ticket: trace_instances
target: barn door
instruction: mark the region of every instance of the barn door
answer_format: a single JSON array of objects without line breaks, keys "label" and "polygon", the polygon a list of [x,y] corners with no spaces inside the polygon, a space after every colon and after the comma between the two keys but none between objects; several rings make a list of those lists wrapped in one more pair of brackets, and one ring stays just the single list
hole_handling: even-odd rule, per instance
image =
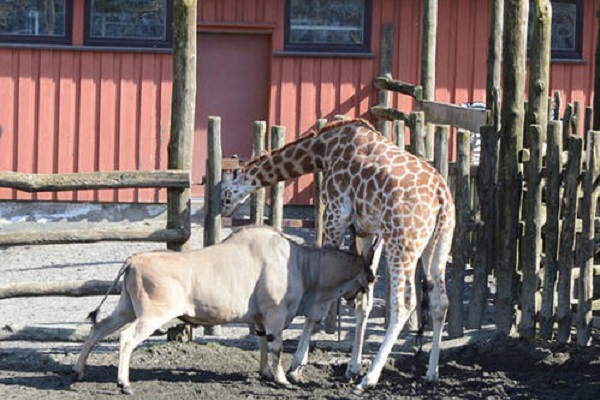
[{"label": "barn door", "polygon": [[[222,147],[224,156],[238,155],[246,160],[251,156],[253,136],[253,121],[268,119],[269,70],[271,41],[270,35],[207,33],[199,33],[198,38],[197,98],[192,177],[193,182],[200,182],[205,173],[207,152],[207,116],[221,116]],[[204,196],[204,186],[193,186],[192,196]]]}]

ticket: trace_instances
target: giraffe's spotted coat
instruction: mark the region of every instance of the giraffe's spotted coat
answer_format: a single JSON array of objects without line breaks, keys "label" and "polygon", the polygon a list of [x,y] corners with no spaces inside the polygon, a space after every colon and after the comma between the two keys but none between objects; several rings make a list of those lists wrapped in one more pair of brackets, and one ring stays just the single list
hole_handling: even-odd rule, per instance
[{"label": "giraffe's spotted coat", "polygon": [[[444,278],[445,268],[455,224],[454,203],[447,185],[441,176],[429,163],[399,148],[382,136],[365,120],[358,119],[347,121],[336,121],[326,126],[317,134],[312,133],[273,152],[248,162],[236,179],[224,179],[222,203],[225,215],[258,186],[266,186],[319,170],[324,172],[322,199],[326,207],[324,219],[324,244],[339,246],[349,225],[353,225],[359,235],[371,235],[379,231],[385,242],[392,293],[391,304],[392,319],[403,325],[416,304],[415,271],[419,258],[423,259],[429,281],[432,282],[432,310],[441,310],[439,315],[434,315],[434,343],[442,333],[435,331],[436,317],[440,332],[447,308],[447,299]],[[379,356],[361,385],[368,386],[377,382],[382,367]],[[435,344],[427,377],[434,380],[437,376],[437,359],[439,352]],[[388,329],[388,336],[397,335],[395,326]]]}]

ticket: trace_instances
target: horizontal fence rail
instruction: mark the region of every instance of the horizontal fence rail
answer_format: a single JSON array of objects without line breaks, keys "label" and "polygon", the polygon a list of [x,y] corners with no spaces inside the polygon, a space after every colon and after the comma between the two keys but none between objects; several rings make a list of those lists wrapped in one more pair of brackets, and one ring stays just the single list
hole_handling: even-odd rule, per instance
[{"label": "horizontal fence rail", "polygon": [[190,175],[188,171],[178,170],[167,170],[165,171],[123,171],[53,174],[40,174],[13,172],[0,172],[0,186],[28,192],[52,192],[78,190],[101,189],[136,188],[185,188],[190,186]]}]

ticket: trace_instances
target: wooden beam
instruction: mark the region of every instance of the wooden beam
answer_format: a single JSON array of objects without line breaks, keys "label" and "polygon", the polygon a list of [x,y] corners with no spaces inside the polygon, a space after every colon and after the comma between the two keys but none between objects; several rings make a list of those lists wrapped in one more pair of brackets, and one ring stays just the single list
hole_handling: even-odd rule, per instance
[{"label": "wooden beam", "polygon": [[98,189],[133,188],[157,188],[161,187],[179,189],[190,187],[190,175],[188,171],[180,170],[169,170],[167,171],[123,171],[53,174],[40,174],[13,172],[0,172],[0,187],[6,187],[28,192],[64,191]]},{"label": "wooden beam", "polygon": [[16,232],[0,233],[0,245],[6,245],[10,246],[21,245],[27,245],[85,243],[108,241],[131,241],[158,242],[173,241],[178,242],[186,240],[190,233],[185,229],[167,229],[163,228],[159,229],[148,227],[122,228],[116,228],[98,227],[100,228],[78,229],[60,231]]},{"label": "wooden beam", "polygon": [[388,108],[381,106],[372,106],[371,109],[371,113],[375,115],[376,117],[393,121],[394,120],[401,120],[408,124],[409,121],[409,116],[406,114],[396,109],[392,108]]},{"label": "wooden beam", "polygon": [[421,86],[412,84],[388,77],[381,76],[374,79],[374,87],[380,90],[385,90],[397,92],[406,95],[410,96],[414,98],[418,101],[421,101],[423,97],[423,90]]},{"label": "wooden beam", "polygon": [[[27,297],[54,296],[63,296],[76,297],[105,295],[113,284],[113,281],[91,280],[77,280],[75,281],[39,282],[19,282],[0,285],[0,299]],[[122,283],[118,282],[109,294],[119,294],[121,291]]]},{"label": "wooden beam", "polygon": [[480,128],[487,123],[488,117],[488,110],[484,110],[468,108],[452,104],[423,100],[422,103],[422,108],[425,112],[425,117],[426,123],[430,123],[442,125],[448,125],[474,132],[479,132]]}]

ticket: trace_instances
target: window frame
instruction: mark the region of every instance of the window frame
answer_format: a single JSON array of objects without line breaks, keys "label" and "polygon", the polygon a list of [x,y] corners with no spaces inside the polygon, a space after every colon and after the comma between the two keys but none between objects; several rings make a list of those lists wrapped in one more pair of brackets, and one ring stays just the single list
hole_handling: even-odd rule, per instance
[{"label": "window frame", "polygon": [[[574,4],[576,8],[575,22],[574,49],[567,50],[563,49],[557,49],[551,48],[551,62],[570,61],[578,61],[583,60],[583,20],[584,0],[550,0],[552,6],[553,5],[558,3],[567,4]],[[530,0],[530,15],[528,27],[528,35],[532,34],[533,24],[534,1]],[[530,50],[530,45],[528,40],[527,49],[528,55]],[[554,18],[554,8],[553,6],[553,20]]]},{"label": "window frame", "polygon": [[91,37],[91,0],[84,0],[84,7],[83,42],[83,46],[96,47],[107,47],[130,48],[161,49],[172,49],[173,27],[172,29],[173,11],[173,0],[166,0],[166,19],[165,23],[166,27],[166,38],[161,40],[151,39],[146,40],[135,38],[103,38]]},{"label": "window frame", "polygon": [[575,43],[574,50],[554,49],[551,48],[551,60],[578,60],[583,59],[583,20],[584,0],[551,0],[551,3],[562,3],[573,4],[576,6],[575,25]]},{"label": "window frame", "polygon": [[363,33],[363,40],[361,44],[315,43],[294,43],[290,42],[291,18],[291,0],[285,0],[284,11],[284,52],[305,53],[312,54],[316,53],[345,54],[371,54],[372,16],[373,0],[364,0]]},{"label": "window frame", "polygon": [[73,21],[73,0],[65,0],[64,34],[60,36],[56,35],[30,35],[8,34],[4,34],[0,35],[0,44],[23,44],[38,45],[36,44],[45,45],[72,45]]}]

